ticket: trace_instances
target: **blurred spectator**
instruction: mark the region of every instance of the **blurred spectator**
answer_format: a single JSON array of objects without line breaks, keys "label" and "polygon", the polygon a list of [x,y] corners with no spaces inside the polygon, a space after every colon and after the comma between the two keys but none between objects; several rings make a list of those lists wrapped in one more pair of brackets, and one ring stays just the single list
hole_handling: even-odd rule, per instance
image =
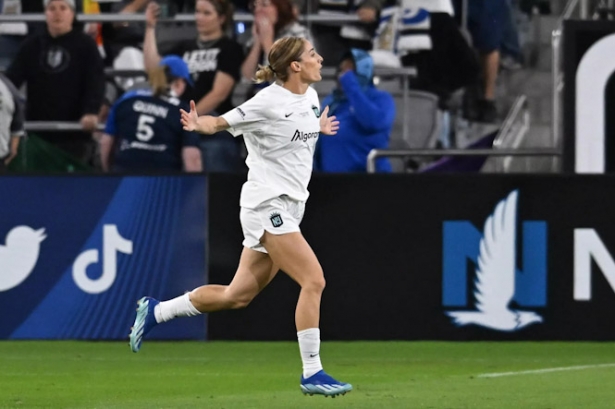
[{"label": "blurred spectator", "polygon": [[540,14],[546,15],[551,14],[551,0],[519,0],[519,7],[521,11],[529,15],[533,14],[535,8]]},{"label": "blurred spectator", "polygon": [[500,66],[505,69],[512,70],[522,69],[523,65],[523,56],[521,48],[518,25],[516,15],[520,13],[518,6],[518,2],[514,0],[507,0],[509,11],[509,18],[507,24],[505,21],[502,43],[500,50],[502,54],[500,60]]},{"label": "blurred spectator", "polygon": [[[268,64],[267,58],[273,44],[277,39],[290,36],[306,38],[311,41],[311,35],[308,29],[297,21],[297,15],[291,0],[255,0],[249,5],[254,15],[254,19],[251,32],[252,37],[246,42],[247,47],[249,50],[243,63],[241,69],[244,78],[249,79],[253,79],[259,64],[265,66]],[[263,88],[269,84],[260,84]]]},{"label": "blurred spectator", "polygon": [[402,65],[416,68],[417,74],[410,82],[410,88],[435,93],[439,98],[440,109],[446,109],[451,94],[463,87],[476,84],[480,75],[480,67],[476,55],[458,27],[452,15],[453,11],[450,0],[402,0],[403,8],[410,8],[415,13],[410,21],[419,23],[414,27],[402,21],[397,35],[399,39],[395,48],[400,52]]},{"label": "blurred spectator", "polygon": [[31,121],[63,121],[80,122],[82,127],[86,132],[39,132],[39,136],[67,152],[75,158],[85,163],[90,161],[95,146],[90,133],[97,127],[98,121],[97,115],[102,103],[104,88],[104,75],[102,59],[93,39],[82,32],[72,28],[75,15],[75,0],[44,0],[46,21],[46,31],[28,38],[21,46],[15,59],[7,71],[7,77],[18,87],[27,84],[26,120]]},{"label": "blurred spectator", "polygon": [[302,12],[321,14],[329,16],[334,15],[344,16],[350,14],[354,14],[360,19],[359,23],[346,24],[332,23],[315,23],[311,25],[311,30],[314,35],[314,44],[319,53],[323,56],[325,66],[335,66],[344,50],[351,48],[358,48],[371,51],[373,36],[378,25],[379,13],[386,3],[394,4],[396,0],[307,0]]},{"label": "blurred spectator", "polygon": [[[468,29],[471,34],[474,48],[479,52],[483,78],[476,107],[476,112],[469,118],[484,122],[495,122],[498,116],[495,99],[496,82],[500,65],[500,50],[504,44],[505,29],[511,22],[510,6],[507,0],[469,0],[467,12]],[[455,5],[459,15],[462,11],[462,0],[456,0]]]},{"label": "blurred spectator", "polygon": [[[232,22],[233,9],[228,0],[196,0],[195,12],[197,39],[180,42],[168,52],[182,56],[188,66],[195,86],[188,89],[182,97],[184,101],[195,100],[198,115],[224,113],[234,108],[232,102],[233,90],[240,78],[240,67],[243,60],[243,49],[237,42],[227,37],[225,33]],[[241,141],[231,137],[225,132],[218,135],[208,136],[201,139],[204,167],[206,171],[221,172],[235,172],[241,167],[240,145]],[[144,42],[144,58],[146,70],[157,66],[160,60],[156,39],[156,25],[160,7],[155,3],[150,3],[145,11],[147,24]]]},{"label": "blurred spectator", "polygon": [[18,153],[19,139],[24,135],[24,108],[22,99],[17,90],[11,82],[4,75],[0,74],[0,172],[1,174]]},{"label": "blurred spectator", "polygon": [[[389,139],[395,117],[395,105],[393,97],[387,92],[376,89],[373,83],[373,60],[366,51],[352,48],[343,58],[338,68],[338,87],[323,100],[322,107],[329,106],[329,115],[336,116],[342,125],[335,136],[320,135],[315,156],[315,169],[326,172],[366,172],[367,156],[372,149],[388,149]],[[391,172],[392,168],[387,158],[381,158],[376,163],[377,172]]]},{"label": "blurred spectator", "polygon": [[[141,48],[145,30],[144,24],[137,22],[117,22],[102,24],[101,32],[105,54],[105,66],[112,66],[114,61],[123,48],[130,47]],[[105,13],[122,13],[131,14],[143,12],[148,4],[149,0],[120,0],[109,2],[99,2],[100,12]]]},{"label": "blurred spectator", "polygon": [[[25,22],[12,22],[10,23],[0,23],[0,70],[4,70],[8,67],[18,51],[20,45],[27,35],[28,28]],[[0,0],[0,15],[18,15],[22,13],[22,9],[21,0]]]},{"label": "blurred spectator", "polygon": [[180,108],[189,111],[189,105],[179,99],[192,81],[188,67],[180,56],[168,56],[163,58],[158,66],[147,71],[151,90],[139,90],[127,92],[112,107],[101,142],[101,164],[104,171],[112,170],[116,172],[133,171],[180,171],[197,172],[202,170],[201,155],[199,148],[199,137],[196,133],[184,131],[180,122]]},{"label": "blurred spectator", "polygon": [[[25,14],[30,13],[44,13],[45,10],[44,1],[40,0],[21,0],[21,12]],[[46,22],[37,21],[35,22],[27,22],[28,30],[27,35],[30,36],[46,32]]]},{"label": "blurred spectator", "polygon": [[374,49],[370,52],[378,65],[397,66],[401,65],[416,68],[416,75],[411,77],[409,83],[411,89],[428,92],[437,96],[439,114],[440,144],[446,148],[451,146],[450,112],[454,93],[467,87],[475,89],[480,80],[480,65],[476,54],[458,26],[453,16],[453,6],[450,0],[399,0],[396,6],[386,8],[382,11],[380,24],[374,42]]}]

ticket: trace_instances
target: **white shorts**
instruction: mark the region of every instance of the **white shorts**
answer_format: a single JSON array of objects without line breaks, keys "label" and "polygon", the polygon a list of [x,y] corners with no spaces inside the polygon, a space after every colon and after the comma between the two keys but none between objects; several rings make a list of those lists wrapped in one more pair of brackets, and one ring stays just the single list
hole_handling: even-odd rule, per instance
[{"label": "white shorts", "polygon": [[260,241],[266,231],[272,234],[278,235],[296,232],[300,232],[299,225],[303,217],[305,208],[305,202],[296,201],[285,195],[269,200],[261,204],[256,209],[241,208],[240,213],[240,220],[244,236],[243,246],[261,252],[268,253]]}]

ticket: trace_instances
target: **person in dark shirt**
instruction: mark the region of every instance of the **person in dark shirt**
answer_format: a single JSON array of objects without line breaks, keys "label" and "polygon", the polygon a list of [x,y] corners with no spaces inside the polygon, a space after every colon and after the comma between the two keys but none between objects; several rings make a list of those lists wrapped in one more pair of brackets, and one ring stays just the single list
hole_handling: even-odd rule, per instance
[{"label": "person in dark shirt", "polygon": [[97,116],[103,100],[104,92],[104,75],[103,62],[94,40],[82,32],[72,28],[75,15],[75,0],[44,0],[47,30],[28,38],[21,46],[16,58],[7,70],[6,75],[18,88],[27,83],[27,94],[26,121],[79,121],[86,132],[41,132],[37,134],[82,161],[88,162],[92,155],[94,144],[90,134],[97,126]]},{"label": "person in dark shirt", "polygon": [[[195,18],[197,33],[196,39],[181,42],[169,50],[169,54],[180,55],[187,64],[195,84],[194,88],[185,93],[182,98],[186,101],[195,100],[198,114],[221,114],[233,109],[232,98],[234,88],[240,78],[240,69],[244,56],[242,47],[224,34],[232,23],[232,6],[229,0],[195,0]],[[201,139],[201,147],[203,154],[205,170],[215,172],[236,171],[241,163],[239,142],[234,138],[229,138],[226,132],[219,135]],[[155,29],[160,8],[157,3],[151,2],[146,9],[146,30],[143,47],[145,68],[148,69],[157,65],[160,60],[156,39]]]},{"label": "person in dark shirt", "polygon": [[[188,65],[190,72],[195,83],[195,87],[187,92],[182,99],[187,101],[195,100],[198,112],[202,114],[209,114],[213,111],[219,114],[226,112],[234,107],[231,101],[233,90],[240,77],[240,67],[243,60],[243,49],[239,44],[225,35],[227,28],[232,22],[232,8],[228,0],[197,0],[195,14],[197,37],[193,40],[181,41],[169,50],[169,54],[180,55]],[[151,2],[146,9],[146,16],[147,26],[144,41],[144,56],[146,69],[156,66],[160,60],[156,41],[155,32],[159,7],[157,3]]]},{"label": "person in dark shirt", "polygon": [[193,85],[186,63],[178,56],[171,55],[163,58],[158,66],[147,71],[152,90],[138,90],[127,92],[112,106],[100,144],[102,170],[119,172],[132,171],[178,171],[197,172],[202,170],[201,157],[199,149],[199,137],[196,133],[184,131],[180,122],[180,108],[187,109],[188,105],[179,99],[189,86]]}]

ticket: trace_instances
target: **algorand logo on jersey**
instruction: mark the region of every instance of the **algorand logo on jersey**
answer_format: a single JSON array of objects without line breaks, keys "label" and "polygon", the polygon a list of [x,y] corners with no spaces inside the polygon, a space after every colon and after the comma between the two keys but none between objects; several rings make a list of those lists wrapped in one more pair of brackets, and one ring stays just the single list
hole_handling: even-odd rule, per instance
[{"label": "algorand logo on jersey", "polygon": [[318,138],[319,134],[319,132],[305,132],[297,130],[296,130],[292,137],[291,142],[297,141],[301,141],[305,142],[310,139],[314,138]]},{"label": "algorand logo on jersey", "polygon": [[[547,226],[545,221],[526,221],[521,224],[522,232],[517,231],[517,222],[519,191],[515,190],[497,204],[492,214],[487,217],[482,234],[470,221],[445,221],[443,227],[443,306],[447,308],[446,314],[456,326],[475,325],[501,331],[516,331],[529,325],[543,322],[542,316],[531,308],[546,306],[547,254]],[[518,257],[517,249],[522,236],[522,257]],[[519,260],[523,260],[523,270],[518,270]],[[469,271],[468,264],[473,265],[474,271]]]},{"label": "algorand logo on jersey", "polygon": [[44,228],[35,230],[27,226],[18,226],[11,229],[5,237],[4,244],[0,244],[0,291],[7,291],[17,286],[27,279],[34,269],[39,257],[41,243],[46,237]]}]

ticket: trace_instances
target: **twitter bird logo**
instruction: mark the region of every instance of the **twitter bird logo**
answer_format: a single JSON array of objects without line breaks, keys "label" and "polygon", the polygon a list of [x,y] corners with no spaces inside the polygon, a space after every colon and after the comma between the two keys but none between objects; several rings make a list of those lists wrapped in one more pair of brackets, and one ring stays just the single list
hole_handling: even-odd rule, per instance
[{"label": "twitter bird logo", "polygon": [[40,244],[46,237],[44,228],[35,230],[27,226],[18,226],[10,230],[6,237],[5,244],[0,244],[0,291],[5,291],[15,287],[21,283],[31,274],[38,259],[40,250]]}]

